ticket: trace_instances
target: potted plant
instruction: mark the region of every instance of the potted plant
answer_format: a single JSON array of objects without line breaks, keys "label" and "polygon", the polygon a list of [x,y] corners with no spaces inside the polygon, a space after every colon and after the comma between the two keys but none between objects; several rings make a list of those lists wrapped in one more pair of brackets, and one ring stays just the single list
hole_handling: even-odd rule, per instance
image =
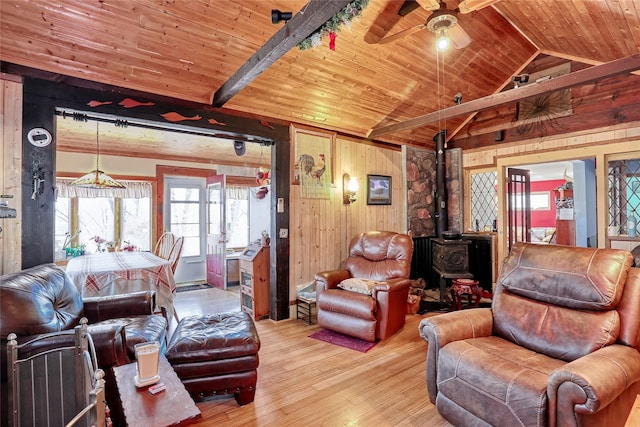
[{"label": "potted plant", "polygon": [[125,244],[122,248],[123,251],[137,251],[137,247],[129,241],[125,240],[122,242]]}]

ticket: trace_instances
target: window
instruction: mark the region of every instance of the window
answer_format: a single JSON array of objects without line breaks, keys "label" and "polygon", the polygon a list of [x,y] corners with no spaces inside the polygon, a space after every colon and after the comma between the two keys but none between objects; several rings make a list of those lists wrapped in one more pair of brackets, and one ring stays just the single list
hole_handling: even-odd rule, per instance
[{"label": "window", "polygon": [[232,248],[243,248],[247,246],[249,242],[249,212],[248,187],[234,186],[227,186],[225,191],[226,195],[225,204],[226,202],[226,219],[227,223],[226,227],[227,239],[227,247]]},{"label": "window", "polygon": [[[609,161],[608,166],[609,223],[610,235],[614,234],[629,235],[635,236],[637,231],[628,229],[629,223],[637,223],[638,217],[640,213],[640,159],[629,159],[625,160],[619,160]],[[630,217],[635,218],[635,221],[628,221]]]},{"label": "window", "polygon": [[149,244],[151,237],[151,200],[149,196],[142,198],[126,198],[122,199],[122,211],[121,209],[122,220],[121,233],[122,237],[121,241],[127,243],[143,250],[149,250]]},{"label": "window", "polygon": [[111,242],[115,245],[124,246],[125,242],[135,246],[141,250],[150,250],[151,238],[151,184],[147,182],[130,181],[125,183],[127,190],[113,190],[77,188],[68,185],[68,180],[58,179],[56,184],[58,192],[56,203],[55,230],[55,251],[61,251],[65,246],[84,246],[86,252],[94,252],[107,248],[104,243],[99,245],[93,238],[97,235],[106,242]]},{"label": "window", "polygon": [[187,185],[170,187],[169,202],[170,219],[169,230],[176,235],[184,237],[184,241],[181,256],[185,257],[194,256],[200,256],[201,252],[200,237],[200,204],[201,190],[198,185],[191,186]]},{"label": "window", "polygon": [[[105,248],[104,242],[115,242],[115,199],[102,197],[92,198],[86,198],[80,197],[78,200],[78,208],[77,212],[79,236],[82,236],[80,242],[86,244],[85,251],[92,253]],[[94,235],[104,240],[103,244],[99,244],[94,239]]]},{"label": "window", "polygon": [[55,203],[55,239],[55,251],[62,250],[66,244],[72,244],[71,227],[71,199],[67,197],[58,197]]},{"label": "window", "polygon": [[494,226],[494,222],[497,218],[497,172],[493,171],[492,172],[474,173],[471,174],[471,215],[473,221],[472,227],[477,230],[491,230]]}]

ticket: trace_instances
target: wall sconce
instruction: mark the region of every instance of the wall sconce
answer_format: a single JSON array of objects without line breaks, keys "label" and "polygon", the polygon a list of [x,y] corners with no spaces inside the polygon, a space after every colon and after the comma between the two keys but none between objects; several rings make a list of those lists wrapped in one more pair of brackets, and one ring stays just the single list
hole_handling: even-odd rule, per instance
[{"label": "wall sconce", "polygon": [[344,172],[343,177],[343,202],[346,206],[356,201],[356,194],[359,188],[359,185],[356,177],[350,177],[350,175]]}]

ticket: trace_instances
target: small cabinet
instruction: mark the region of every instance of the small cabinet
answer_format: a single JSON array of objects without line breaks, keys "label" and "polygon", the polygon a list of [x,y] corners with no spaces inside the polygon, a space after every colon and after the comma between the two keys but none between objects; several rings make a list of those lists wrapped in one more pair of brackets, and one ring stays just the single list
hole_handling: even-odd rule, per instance
[{"label": "small cabinet", "polygon": [[556,196],[556,244],[561,245],[576,246],[575,227],[575,217],[574,206],[573,191],[569,189],[560,189],[555,190]]},{"label": "small cabinet", "polygon": [[241,301],[241,309],[249,314],[256,320],[268,318],[270,313],[270,288],[269,284],[270,272],[270,268],[269,247],[258,244],[253,244],[246,247],[239,257]]}]

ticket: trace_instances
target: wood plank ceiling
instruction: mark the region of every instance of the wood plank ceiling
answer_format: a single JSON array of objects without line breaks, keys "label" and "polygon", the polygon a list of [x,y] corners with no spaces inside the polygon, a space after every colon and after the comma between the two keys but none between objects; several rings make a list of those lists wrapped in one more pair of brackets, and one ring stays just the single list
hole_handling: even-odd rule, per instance
[{"label": "wood plank ceiling", "polygon": [[[420,7],[405,16],[398,16],[403,0],[371,0],[361,16],[338,33],[335,52],[330,50],[325,39],[320,47],[306,50],[292,49],[227,102],[225,109],[319,127],[363,138],[371,129],[415,118],[453,105],[454,94],[462,92],[463,102],[478,99],[512,87],[512,77],[522,72],[540,54],[588,66],[605,63],[640,52],[640,0],[503,0],[475,12],[457,15],[458,23],[473,40],[465,49],[450,49],[438,58],[434,45],[435,35],[426,29],[386,44],[377,43],[384,37],[426,22],[431,12]],[[215,92],[285,24],[271,24],[271,8],[297,13],[306,5],[306,0],[1,0],[0,5],[0,56],[4,62],[209,105]],[[389,143],[433,147],[432,137],[445,126],[454,138],[456,133],[469,136],[468,124],[473,114],[408,130],[380,136],[377,140]],[[60,148],[70,151],[83,151],[71,136]],[[458,0],[448,0],[449,9],[457,8]],[[487,134],[500,126],[486,126]],[[193,147],[195,158],[202,155]],[[145,147],[136,147],[139,156]]]}]

